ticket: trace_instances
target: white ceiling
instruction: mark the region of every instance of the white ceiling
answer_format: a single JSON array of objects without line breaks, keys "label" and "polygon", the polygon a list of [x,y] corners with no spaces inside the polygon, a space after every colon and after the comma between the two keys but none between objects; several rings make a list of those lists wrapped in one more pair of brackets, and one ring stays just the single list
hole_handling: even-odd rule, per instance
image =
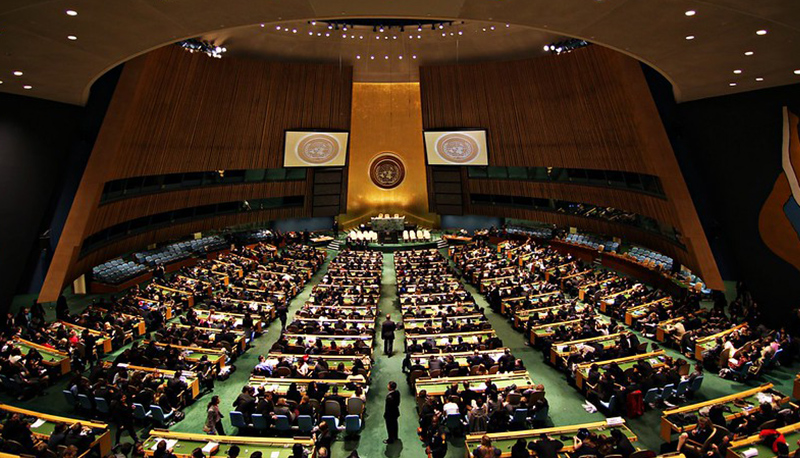
[{"label": "white ceiling", "polygon": [[[468,24],[489,22],[503,28],[507,22],[525,44],[520,44],[513,33],[501,34],[492,42],[474,42],[475,59],[515,56],[533,43],[536,30],[559,36],[578,37],[625,52],[656,68],[672,82],[679,102],[800,82],[800,75],[793,72],[800,69],[800,0],[362,0],[9,0],[0,1],[0,91],[83,105],[94,80],[113,67],[141,53],[185,38],[204,36],[226,41],[232,53],[236,42],[242,43],[241,54],[264,55],[249,47],[246,37],[264,22],[266,28],[292,23],[301,24],[313,19],[365,17],[400,17],[464,21]],[[413,73],[413,68],[400,66],[383,71],[375,68],[371,80],[391,80]],[[321,46],[312,42],[290,46],[275,58],[297,60],[297,56],[315,55],[300,48]],[[419,51],[421,64],[427,51],[432,56],[443,55],[446,46],[434,46],[441,49]],[[330,44],[318,55],[332,57]],[[64,13],[68,8],[79,12],[74,18]],[[760,37],[755,31],[763,29],[769,33]],[[335,55],[345,55],[340,44]],[[697,12],[692,16],[684,15],[689,9]],[[13,71],[23,71],[23,76],[14,76]],[[240,38],[236,27],[245,32]]]}]

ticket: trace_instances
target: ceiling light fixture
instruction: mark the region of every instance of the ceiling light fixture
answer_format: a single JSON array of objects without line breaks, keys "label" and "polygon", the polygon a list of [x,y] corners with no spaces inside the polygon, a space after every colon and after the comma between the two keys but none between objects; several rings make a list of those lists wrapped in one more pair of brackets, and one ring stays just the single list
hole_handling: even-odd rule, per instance
[{"label": "ceiling light fixture", "polygon": [[691,40],[695,39],[695,36],[693,35],[689,35],[684,38],[687,40]]},{"label": "ceiling light fixture", "polygon": [[765,29],[759,29],[761,30],[757,30],[756,33],[757,35],[762,36],[766,35],[769,32]]},{"label": "ceiling light fixture", "polygon": [[212,43],[195,39],[189,39],[175,43],[191,53],[200,52],[204,53],[210,57],[217,58],[221,58],[223,54],[228,50],[224,47],[218,46]]},{"label": "ceiling light fixture", "polygon": [[66,10],[65,13],[69,16],[74,17],[78,15],[77,11],[73,10]]},{"label": "ceiling light fixture", "polygon": [[77,36],[72,35],[68,35],[67,38],[72,41],[73,41],[77,40]]},{"label": "ceiling light fixture", "polygon": [[741,74],[742,72],[742,70],[741,69],[740,69],[733,70],[733,73],[736,74]]},{"label": "ceiling light fixture", "polygon": [[418,56],[414,55],[413,54],[412,59],[417,59],[417,57]]},{"label": "ceiling light fixture", "polygon": [[357,54],[356,59],[361,59],[360,55],[358,55]]},{"label": "ceiling light fixture", "polygon": [[21,71],[15,71],[14,70],[13,75],[19,77],[23,76],[23,72]]},{"label": "ceiling light fixture", "polygon": [[757,77],[754,79],[758,82],[763,82],[764,80],[764,78],[762,77]]},{"label": "ceiling light fixture", "polygon": [[737,83],[736,82],[732,82],[728,84],[730,85],[729,86],[733,87],[737,86]]},{"label": "ceiling light fixture", "polygon": [[754,52],[752,51],[747,51],[743,54],[746,56],[750,56],[754,55]]},{"label": "ceiling light fixture", "polygon": [[695,10],[688,10],[684,12],[685,16],[690,17],[695,16],[696,12]]},{"label": "ceiling light fixture", "polygon": [[25,85],[24,84],[23,89],[28,90],[32,89],[32,86],[30,85]]},{"label": "ceiling light fixture", "polygon": [[800,69],[795,69],[793,73],[796,75],[800,75]]},{"label": "ceiling light fixture", "polygon": [[260,27],[263,28],[265,27],[265,24],[261,23],[263,24],[260,24]]}]

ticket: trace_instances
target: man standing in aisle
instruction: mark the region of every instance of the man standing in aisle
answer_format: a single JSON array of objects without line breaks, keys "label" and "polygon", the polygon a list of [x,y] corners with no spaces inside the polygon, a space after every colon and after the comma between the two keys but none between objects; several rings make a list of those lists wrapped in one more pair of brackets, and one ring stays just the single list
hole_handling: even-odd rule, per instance
[{"label": "man standing in aisle", "polygon": [[388,384],[389,393],[387,394],[385,402],[384,417],[386,424],[388,438],[383,442],[386,444],[392,444],[398,439],[398,421],[400,414],[399,408],[400,402],[400,395],[398,391],[396,382],[390,381]]},{"label": "man standing in aisle", "polygon": [[386,320],[383,322],[381,335],[384,342],[384,353],[391,357],[393,353],[393,349],[394,333],[397,328],[396,323],[392,321],[391,317],[388,313],[386,316]]},{"label": "man standing in aisle", "polygon": [[285,330],[288,316],[288,304],[282,303],[276,308],[276,313],[281,323],[281,331]]}]

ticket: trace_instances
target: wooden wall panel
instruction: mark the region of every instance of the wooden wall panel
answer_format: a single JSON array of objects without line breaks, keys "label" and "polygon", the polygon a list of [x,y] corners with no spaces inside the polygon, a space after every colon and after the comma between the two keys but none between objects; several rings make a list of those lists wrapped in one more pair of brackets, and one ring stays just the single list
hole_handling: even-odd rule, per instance
[{"label": "wooden wall panel", "polygon": [[[190,54],[176,46],[167,46],[139,57],[127,63],[86,169],[39,298],[43,302],[55,300],[65,285],[94,265],[112,256],[142,248],[148,244],[199,231],[276,218],[307,217],[312,215],[313,170],[304,181],[227,185],[155,194],[98,206],[104,184],[114,179],[184,172],[248,169],[281,168],[283,161],[284,131],[290,129],[349,130],[351,112],[352,68],[347,66],[269,62],[231,58],[213,59],[201,54]],[[305,204],[299,208],[231,215],[163,228],[117,242],[79,259],[80,248],[85,238],[101,229],[139,217],[182,208],[222,202],[289,195],[306,195]]]},{"label": "wooden wall panel", "polygon": [[141,217],[179,209],[217,203],[249,200],[261,198],[288,196],[303,196],[306,192],[306,181],[292,181],[290,182],[278,182],[250,184],[226,185],[162,193],[121,200],[100,206],[97,210],[87,233],[92,234],[118,223]]},{"label": "wooden wall panel", "polygon": [[[505,180],[465,179],[463,186],[465,201],[469,202],[469,193],[501,194],[552,198],[612,207],[648,216],[674,227],[684,236],[686,251],[674,245],[666,247],[660,242],[647,246],[672,255],[701,275],[711,288],[723,288],[719,273],[638,61],[615,51],[599,46],[591,46],[563,55],[518,61],[420,67],[420,77],[424,129],[469,128],[485,128],[488,132],[489,164],[493,166],[557,167],[634,172],[659,176],[667,199],[616,189],[574,185],[567,183],[539,183]],[[543,212],[531,212],[559,225],[576,225],[572,218]],[[639,243],[650,237],[631,227],[620,231],[634,234]],[[510,216],[513,210],[500,207],[491,212],[491,216]],[[576,227],[587,230],[600,229],[601,224],[586,222]],[[604,226],[603,234],[620,235],[608,231],[617,225]]]}]

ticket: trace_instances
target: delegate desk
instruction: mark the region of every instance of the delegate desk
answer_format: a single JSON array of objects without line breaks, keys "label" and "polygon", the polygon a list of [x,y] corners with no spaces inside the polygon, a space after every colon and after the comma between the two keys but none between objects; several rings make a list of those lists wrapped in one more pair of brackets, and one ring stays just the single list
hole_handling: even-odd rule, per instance
[{"label": "delegate desk", "polygon": [[[95,440],[91,445],[89,450],[97,448],[101,456],[107,456],[111,451],[112,446],[110,430],[107,424],[79,419],[46,414],[3,404],[0,404],[0,411],[3,411],[6,415],[18,414],[24,417],[31,417],[36,419],[36,422],[31,425],[30,429],[34,436],[46,442],[49,438],[58,423],[63,423],[71,426],[76,423],[80,423],[83,426],[91,428],[95,434]],[[88,451],[79,456],[83,457],[88,455]]]},{"label": "delegate desk", "polygon": [[145,307],[150,309],[154,308],[158,310],[163,310],[164,314],[164,319],[169,320],[173,318],[173,308],[171,304],[164,303],[164,301],[161,301],[138,296],[133,298],[133,299],[138,305],[141,310]]},{"label": "delegate desk", "polygon": [[290,346],[295,346],[298,338],[303,338],[304,342],[313,345],[319,340],[322,344],[323,348],[330,349],[333,342],[335,342],[337,348],[344,348],[354,344],[358,341],[362,341],[370,351],[373,345],[373,334],[351,335],[325,335],[303,334],[283,334]]},{"label": "delegate desk", "polygon": [[332,386],[337,386],[339,395],[349,397],[356,391],[347,387],[355,385],[361,386],[365,394],[369,391],[368,383],[365,377],[361,375],[354,376],[350,376],[346,379],[314,379],[306,378],[302,379],[296,378],[274,378],[259,376],[251,376],[247,385],[282,395],[286,394],[291,384],[294,383],[301,392],[305,393],[308,385],[313,382],[329,386],[328,392],[329,394]]},{"label": "delegate desk", "polygon": [[219,301],[220,305],[225,306],[229,304],[238,304],[241,306],[245,307],[253,313],[257,313],[262,316],[268,316],[270,321],[275,319],[276,307],[274,302],[228,298],[220,298]]},{"label": "delegate desk", "polygon": [[[169,380],[173,378],[176,372],[171,370],[139,366],[131,365],[124,363],[118,363],[117,366],[131,371],[137,371],[149,373],[161,378],[163,378],[163,384],[166,384]],[[191,399],[196,399],[200,393],[199,379],[195,373],[191,371],[180,371],[179,377],[187,384],[189,392],[191,393]],[[113,366],[113,363],[109,361],[103,361],[104,367],[109,368]]]},{"label": "delegate desk", "polygon": [[156,289],[160,290],[163,297],[172,298],[178,297],[186,300],[186,305],[189,307],[193,307],[195,303],[195,297],[193,292],[178,289],[153,283],[152,286]]},{"label": "delegate desk", "polygon": [[716,345],[716,340],[741,329],[745,328],[748,324],[744,323],[734,327],[696,340],[695,345],[695,351],[694,356],[697,361],[702,361],[703,359],[702,352],[712,348]]},{"label": "delegate desk", "polygon": [[38,344],[31,342],[15,336],[14,341],[15,347],[19,348],[23,355],[27,355],[30,350],[35,349],[40,353],[43,359],[42,363],[49,368],[53,368],[61,375],[69,373],[71,369],[71,360],[69,356],[66,352],[61,351]]},{"label": "delegate desk", "polygon": [[661,437],[667,442],[671,442],[671,434],[674,432],[678,434],[692,430],[696,427],[696,423],[684,425],[677,425],[670,417],[671,415],[689,413],[695,414],[702,409],[715,405],[722,405],[730,409],[725,414],[725,420],[729,422],[748,413],[755,413],[760,411],[760,400],[769,397],[773,403],[781,405],[789,402],[789,397],[773,389],[773,383],[768,383],[758,387],[737,393],[699,403],[664,411],[661,420]]},{"label": "delegate desk", "polygon": [[443,323],[446,322],[451,325],[455,324],[460,325],[470,324],[479,325],[489,324],[488,322],[483,314],[472,314],[470,315],[465,315],[449,317],[419,318],[408,318],[403,320],[405,332],[408,334],[417,332],[417,330],[429,327],[440,329],[443,328]]},{"label": "delegate desk", "polygon": [[[512,311],[510,304],[511,302],[522,301],[529,301],[532,303],[540,303],[546,307],[537,307],[540,308],[546,308],[547,305],[553,297],[563,295],[562,291],[556,290],[542,293],[536,292],[536,294],[532,294],[525,296],[518,296],[511,298],[505,298],[501,299],[501,314],[504,316],[509,316],[513,312],[515,315],[521,312],[536,309],[529,309],[517,310],[515,307]],[[570,302],[549,307],[557,307],[572,304]]]},{"label": "delegate desk", "polygon": [[630,307],[626,310],[625,315],[625,325],[632,326],[634,319],[638,320],[646,316],[650,313],[650,307],[651,307],[659,303],[663,303],[669,301],[671,305],[671,298],[665,297],[660,299],[639,305]]},{"label": "delegate desk", "polygon": [[331,369],[335,368],[340,364],[344,365],[345,370],[352,371],[355,360],[361,360],[366,371],[367,378],[369,378],[371,370],[371,357],[364,355],[303,355],[275,352],[271,352],[266,355],[267,360],[277,364],[279,358],[286,360],[293,364],[301,361],[304,356],[308,356],[307,362],[311,370],[314,369],[318,361],[325,361]]},{"label": "delegate desk", "polygon": [[[246,331],[234,329],[230,331],[230,332],[236,335],[232,347],[238,349],[237,353],[240,354],[245,352],[247,347],[248,338],[245,334]],[[174,325],[179,328],[186,329],[194,329],[202,333],[211,333],[215,335],[215,343],[216,341],[216,335],[221,334],[224,329],[216,328],[211,328],[180,324],[171,324],[167,329]]]},{"label": "delegate desk", "polygon": [[[457,363],[462,367],[469,367],[468,358],[475,355],[475,351],[467,351],[465,352],[454,352],[432,353],[419,353],[411,354],[409,358],[412,361],[420,361],[422,365],[427,365],[430,359],[434,357],[446,358],[452,356]],[[497,362],[499,358],[503,355],[508,348],[505,347],[491,350],[479,350],[478,355],[489,355],[493,361]]]},{"label": "delegate desk", "polygon": [[296,444],[300,444],[309,451],[309,457],[315,456],[314,442],[309,438],[278,438],[210,435],[199,433],[183,433],[153,428],[150,432],[150,437],[144,442],[143,447],[145,457],[153,457],[158,441],[166,440],[176,458],[191,458],[193,449],[211,447],[211,451],[204,451],[205,457],[223,458],[227,457],[231,446],[236,445],[240,448],[242,457],[248,457],[255,452],[261,452],[263,458],[292,458],[292,447]]},{"label": "delegate desk", "polygon": [[609,318],[603,315],[589,315],[575,319],[532,326],[530,332],[529,340],[531,344],[535,346],[537,344],[537,340],[541,342],[542,339],[549,337],[555,334],[555,329],[562,326],[573,326],[589,318],[594,318],[597,322],[606,324],[610,322]]},{"label": "delegate desk", "polygon": [[59,325],[76,332],[79,337],[86,329],[97,339],[96,346],[98,351],[108,354],[112,352],[112,340],[106,333],[66,322],[62,320],[51,324],[48,328],[55,330]]},{"label": "delegate desk", "polygon": [[[726,458],[744,458],[743,452],[752,448],[756,450],[758,458],[774,458],[776,455],[771,448],[762,442],[762,438],[757,434],[745,438],[732,441],[728,448]],[[800,423],[795,423],[776,429],[784,435],[789,451],[788,456],[793,456],[798,449],[797,443],[800,438]]]},{"label": "delegate desk", "polygon": [[415,342],[421,345],[428,339],[432,339],[438,348],[450,344],[456,344],[460,341],[469,344],[478,344],[484,342],[489,338],[496,337],[496,332],[492,329],[488,330],[470,332],[452,333],[430,334],[406,335],[406,348]]},{"label": "delegate desk", "polygon": [[558,366],[560,361],[562,367],[566,367],[566,363],[569,356],[579,351],[585,346],[591,344],[597,344],[602,345],[603,349],[607,350],[616,346],[619,338],[623,333],[616,333],[614,334],[606,335],[570,341],[555,343],[551,345],[550,358],[551,365]]},{"label": "delegate desk", "polygon": [[492,439],[492,445],[500,449],[503,454],[499,455],[504,458],[511,456],[511,449],[520,437],[530,442],[539,439],[542,434],[546,434],[562,442],[565,446],[559,453],[559,457],[574,450],[571,438],[581,429],[586,429],[598,435],[610,436],[612,429],[618,429],[628,438],[630,442],[634,442],[638,439],[634,432],[628,428],[623,421],[617,424],[610,424],[606,421],[566,426],[559,426],[541,429],[513,431],[498,433],[490,433],[470,434],[465,437],[467,456],[471,457],[481,442],[481,438],[485,435]]},{"label": "delegate desk", "polygon": [[[216,322],[225,321],[223,322],[233,321],[234,326],[239,329],[243,329],[243,324],[245,315],[236,313],[215,311],[211,315],[211,310],[203,309],[195,309],[196,317],[200,319],[211,322],[211,323]],[[262,332],[262,320],[253,319],[254,332]]]},{"label": "delegate desk", "polygon": [[486,388],[485,382],[490,379],[497,387],[500,392],[509,386],[514,385],[521,391],[535,386],[529,374],[526,370],[521,370],[507,373],[470,376],[446,377],[433,378],[425,377],[420,377],[415,380],[413,388],[416,394],[425,389],[429,396],[442,396],[453,383],[462,384],[465,382],[470,382],[470,389],[477,392],[483,392]]},{"label": "delegate desk", "polygon": [[[142,316],[136,316],[124,313],[118,312],[114,312],[113,315],[118,315],[128,320],[133,320],[132,330],[135,336],[143,336],[146,332],[146,324]],[[95,310],[103,314],[107,314],[109,310],[96,306],[91,306],[90,309]]]},{"label": "delegate desk", "polygon": [[626,357],[609,360],[579,364],[576,371],[576,386],[580,389],[585,391],[586,379],[590,367],[595,364],[603,370],[603,367],[616,362],[623,371],[632,367],[641,360],[645,360],[650,363],[653,368],[657,368],[665,365],[661,359],[665,354],[663,350]]},{"label": "delegate desk", "polygon": [[[220,369],[225,366],[226,357],[226,353],[224,349],[213,349],[195,346],[188,346],[174,345],[158,342],[154,342],[157,346],[165,348],[168,347],[182,351],[187,362],[194,363],[198,362],[203,356],[207,356],[208,361],[218,366]],[[143,345],[148,345],[151,341],[144,341]]]},{"label": "delegate desk", "polygon": [[516,311],[514,315],[514,321],[513,326],[517,329],[524,329],[527,325],[528,320],[534,317],[535,322],[547,317],[550,312],[556,312],[562,309],[569,308],[574,305],[574,309],[575,313],[582,313],[588,306],[588,304],[567,302],[562,304],[531,309],[527,309]]}]

